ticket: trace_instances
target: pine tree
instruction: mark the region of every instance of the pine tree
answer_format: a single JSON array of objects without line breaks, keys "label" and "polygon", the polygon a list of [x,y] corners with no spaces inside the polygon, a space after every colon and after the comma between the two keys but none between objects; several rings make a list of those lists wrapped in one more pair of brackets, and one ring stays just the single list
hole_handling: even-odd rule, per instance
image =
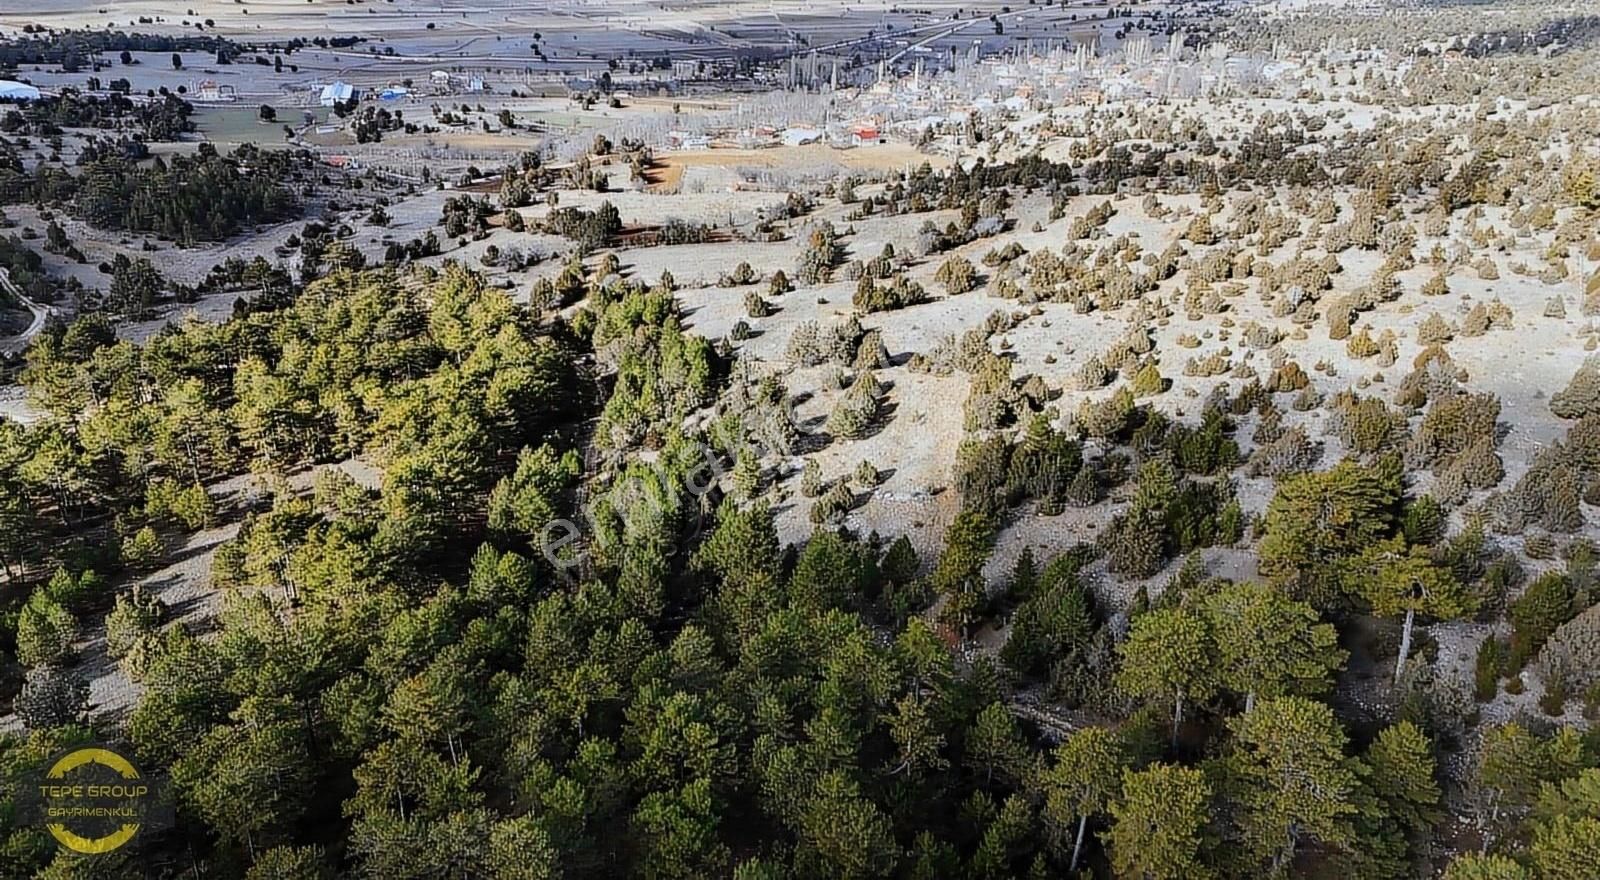
[{"label": "pine tree", "polygon": [[861,796],[859,788],[844,771],[832,771],[822,776],[800,822],[800,843],[796,856],[796,864],[802,876],[825,876],[856,880],[887,876],[893,871],[899,856],[889,819],[872,801]]},{"label": "pine tree", "polygon": [[904,534],[891,543],[880,565],[880,569],[885,579],[896,584],[906,584],[915,578],[920,567],[920,563],[915,550],[910,541]]},{"label": "pine tree", "polygon": [[1037,569],[1032,548],[1025,546],[1018,555],[1006,588],[1008,596],[1015,601],[1025,600],[1033,594],[1038,580]]},{"label": "pine tree", "polygon": [[1291,475],[1280,480],[1264,520],[1259,565],[1262,574],[1294,588],[1296,596],[1316,602],[1331,599],[1328,581],[1331,564],[1362,551],[1389,533],[1400,498],[1398,474],[1345,461],[1328,471]]},{"label": "pine tree", "polygon": [[1368,784],[1383,807],[1383,816],[1399,825],[1408,837],[1415,840],[1428,833],[1440,820],[1440,789],[1436,777],[1436,764],[1433,754],[1433,744],[1421,730],[1408,721],[1403,721],[1382,730],[1367,751],[1365,758]]},{"label": "pine tree", "polygon": [[1447,867],[1441,880],[1534,880],[1534,876],[1521,864],[1507,856],[1495,854],[1464,853],[1455,857]]},{"label": "pine tree", "polygon": [[1129,880],[1207,880],[1215,875],[1202,859],[1202,844],[1211,809],[1211,790],[1200,770],[1165,764],[1156,764],[1138,772],[1123,770],[1121,795],[1109,806],[1114,822],[1107,836],[1114,875]]},{"label": "pine tree", "polygon": [[946,533],[945,546],[929,578],[934,589],[960,608],[960,614],[954,615],[957,628],[964,631],[981,602],[986,586],[981,572],[993,548],[997,527],[992,517],[973,511],[963,511],[957,515]]},{"label": "pine tree", "polygon": [[1491,728],[1484,735],[1478,757],[1474,789],[1482,800],[1477,806],[1480,827],[1491,833],[1500,829],[1503,819],[1515,820],[1527,813],[1536,798],[1541,784],[1551,773],[1545,745],[1522,725],[1510,723]]},{"label": "pine tree", "polygon": [[77,621],[63,606],[41,594],[35,594],[23,607],[18,618],[16,637],[17,658],[23,665],[31,667],[59,664],[70,655],[77,628]]},{"label": "pine tree", "polygon": [[1117,686],[1128,693],[1145,698],[1166,698],[1172,700],[1172,737],[1176,743],[1186,701],[1208,699],[1216,688],[1215,667],[1216,648],[1204,618],[1181,606],[1155,609],[1142,615],[1133,623],[1127,640],[1117,647],[1122,663],[1116,677]]},{"label": "pine tree", "polygon": [[1285,697],[1262,702],[1251,713],[1229,720],[1236,750],[1227,763],[1238,784],[1239,827],[1247,853],[1272,874],[1291,862],[1302,840],[1310,839],[1334,848],[1352,840],[1358,778],[1351,761],[1343,755],[1347,737],[1327,705],[1299,697]]},{"label": "pine tree", "polygon": [[88,711],[89,685],[73,670],[45,665],[27,670],[20,690],[15,699],[14,708],[18,717],[30,731],[45,731],[71,724],[82,724]]},{"label": "pine tree", "polygon": [[1055,749],[1052,762],[1042,778],[1046,794],[1044,816],[1054,835],[1060,836],[1075,820],[1076,828],[1068,872],[1076,871],[1080,858],[1086,829],[1090,819],[1104,812],[1110,799],[1118,793],[1127,757],[1115,732],[1103,727],[1085,727],[1074,732]]},{"label": "pine tree", "polygon": [[318,846],[277,846],[262,851],[245,876],[245,880],[334,880],[334,872],[327,862],[325,852]]},{"label": "pine tree", "polygon": [[1366,599],[1378,616],[1404,615],[1401,644],[1394,679],[1399,680],[1408,658],[1415,618],[1418,614],[1441,619],[1455,618],[1470,612],[1476,602],[1450,571],[1435,564],[1423,548],[1407,549],[1400,538],[1369,545],[1346,569],[1343,576],[1349,591]]},{"label": "pine tree", "polygon": [[986,782],[992,782],[997,772],[1008,784],[1015,784],[1024,774],[1029,752],[1019,732],[1014,718],[1002,703],[994,702],[981,711],[966,734],[965,747],[967,764],[982,772]]},{"label": "pine tree", "polygon": [[1331,624],[1322,623],[1312,607],[1289,599],[1275,588],[1261,584],[1229,584],[1206,598],[1205,611],[1217,649],[1219,684],[1245,696],[1245,712],[1251,711],[1257,698],[1272,698],[1294,694],[1314,696],[1325,692],[1331,684],[1332,675],[1341,667],[1348,654],[1337,646],[1338,636]]},{"label": "pine tree", "polygon": [[761,487],[761,473],[759,461],[752,450],[743,450],[737,457],[732,476],[733,485],[740,497],[748,500],[756,497]]},{"label": "pine tree", "polygon": [[896,764],[890,769],[893,774],[907,773],[915,779],[925,772],[943,769],[949,762],[940,754],[945,746],[945,738],[928,712],[928,699],[909,694],[896,703],[894,713],[887,718],[889,732],[897,747]]}]

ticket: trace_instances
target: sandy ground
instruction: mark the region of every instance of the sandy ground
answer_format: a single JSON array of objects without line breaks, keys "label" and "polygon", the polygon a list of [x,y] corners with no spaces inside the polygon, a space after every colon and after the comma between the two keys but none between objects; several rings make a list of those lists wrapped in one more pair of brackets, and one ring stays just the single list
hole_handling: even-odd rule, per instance
[{"label": "sandy ground", "polygon": [[[1577,281],[1551,285],[1504,270],[1497,281],[1480,281],[1469,271],[1450,276],[1451,295],[1431,300],[1415,293],[1434,271],[1424,264],[1399,274],[1407,295],[1362,315],[1355,325],[1398,334],[1399,361],[1387,370],[1348,358],[1345,341],[1331,341],[1320,321],[1303,340],[1284,338],[1281,348],[1310,373],[1317,390],[1330,395],[1383,372],[1387,379],[1361,392],[1390,396],[1420,350],[1415,328],[1435,311],[1457,325],[1471,304],[1498,298],[1514,310],[1515,330],[1447,346],[1473,389],[1498,393],[1507,432],[1500,449],[1510,485],[1526,468],[1530,456],[1564,432],[1567,425],[1548,411],[1547,392],[1561,388],[1584,356]],[[851,515],[848,524],[864,533],[909,534],[920,548],[933,553],[957,505],[948,486],[955,449],[963,435],[960,412],[968,381],[962,373],[940,379],[899,366],[880,371],[893,410],[887,425],[866,440],[833,443],[817,454],[825,478],[843,476],[866,458],[889,476]],[[826,387],[827,368],[789,370],[783,356],[793,328],[810,319],[828,326],[846,319],[853,283],[837,282],[776,297],[777,314],[757,320],[746,317],[742,290],[691,285],[680,292],[691,330],[720,338],[740,319],[760,332],[737,346],[745,356],[783,373],[792,391],[813,395],[798,411],[804,417],[825,417],[838,393]],[[1114,312],[1079,314],[1064,304],[1043,303],[1014,329],[991,339],[991,346],[1014,357],[1013,377],[1037,374],[1062,394],[1055,404],[1063,414],[1076,411],[1079,401],[1109,396],[1117,383],[1095,392],[1077,391],[1072,380],[1081,364],[1127,331],[1126,306]],[[1161,298],[1179,297],[1172,318],[1152,328],[1158,367],[1173,387],[1149,402],[1175,417],[1193,419],[1215,385],[1240,386],[1238,379],[1184,377],[1184,363],[1231,345],[1235,363],[1247,355],[1239,331],[1249,321],[1288,327],[1270,315],[1250,280],[1245,294],[1227,299],[1231,332],[1216,314],[1192,320],[1181,306],[1186,271],[1161,284]],[[864,317],[863,326],[880,329],[896,359],[932,349],[940,339],[979,324],[993,311],[1014,312],[1019,306],[981,291],[945,298],[932,278],[943,257],[922,261],[907,272],[937,296],[930,303]],[[990,566],[996,573],[1007,571],[1023,545],[1031,545],[1042,558],[1095,536],[1117,509],[1103,505],[1046,519],[1024,508],[1004,533]],[[1188,218],[1151,219],[1134,199],[1120,199],[1106,235],[1135,234],[1146,251],[1160,251],[1181,232]],[[908,249],[924,216],[856,220],[846,259],[874,256],[886,242]],[[1071,219],[1104,199],[1085,196],[1072,200],[1067,216],[1037,232],[1013,232],[957,250],[975,263],[990,249],[1015,239],[1030,250],[1061,246]],[[779,490],[790,497],[779,509],[779,528],[787,541],[809,533],[809,502],[798,497],[798,462],[789,462]],[[1376,254],[1345,251],[1333,296],[1364,285],[1381,260]],[[792,265],[799,244],[738,253],[761,272]],[[1321,436],[1322,412],[1294,413],[1285,405],[1287,424],[1304,423],[1325,446],[1324,464],[1342,455],[1337,438]],[[1240,498],[1248,512],[1262,512],[1272,492],[1271,479],[1240,480]],[[1237,577],[1255,576],[1249,554],[1220,550],[1209,561]],[[1019,229],[1027,229],[1048,210],[1043,198],[1018,201]],[[1543,318],[1545,301],[1554,294],[1566,297],[1567,318]],[[704,250],[701,266],[730,268],[737,255]],[[659,265],[644,251],[627,255],[648,278]],[[1237,438],[1248,455],[1254,416],[1243,418]],[[1109,599],[1126,598],[1134,585],[1106,583]],[[1196,198],[1162,197],[1167,207],[1195,206]],[[1291,242],[1269,256],[1276,262],[1293,255],[1297,245]],[[1248,355],[1263,377],[1271,370],[1263,354]],[[1182,334],[1203,337],[1199,349],[1178,346]],[[1335,368],[1332,376],[1311,369],[1324,360]],[[1434,241],[1424,236],[1415,250],[1424,255]],[[1172,569],[1148,580],[1157,590]],[[1502,264],[1527,257],[1511,253]],[[1414,475],[1422,489],[1430,477]]]},{"label": "sandy ground", "polygon": [[[210,572],[216,548],[238,535],[238,518],[188,535],[165,535],[167,552],[160,567],[146,574],[129,576],[113,583],[114,592],[131,591],[136,585],[147,595],[158,597],[165,609],[164,627],[181,626],[191,633],[203,636],[214,631],[229,594],[210,585]],[[88,681],[90,714],[96,721],[119,724],[136,705],[142,689],[106,654],[104,614],[90,614],[84,619],[74,648],[78,658],[73,668]],[[254,476],[244,475],[223,480],[206,487],[220,510],[237,512],[255,502],[260,489]],[[353,460],[303,471],[290,477],[289,486],[296,491],[309,491],[321,469],[339,468],[363,485],[376,489],[382,475],[365,461]],[[15,731],[23,728],[15,714],[0,715],[0,731]]]}]

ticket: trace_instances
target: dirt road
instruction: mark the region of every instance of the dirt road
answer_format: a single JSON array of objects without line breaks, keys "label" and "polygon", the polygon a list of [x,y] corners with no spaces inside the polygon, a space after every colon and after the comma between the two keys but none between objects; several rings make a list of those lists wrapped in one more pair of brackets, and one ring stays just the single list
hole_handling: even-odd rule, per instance
[{"label": "dirt road", "polygon": [[32,300],[13,284],[6,269],[0,267],[0,288],[17,298],[33,315],[33,319],[29,327],[22,333],[16,336],[0,338],[0,352],[10,354],[24,350],[32,338],[43,330],[46,320],[54,311],[52,307],[39,304]]}]

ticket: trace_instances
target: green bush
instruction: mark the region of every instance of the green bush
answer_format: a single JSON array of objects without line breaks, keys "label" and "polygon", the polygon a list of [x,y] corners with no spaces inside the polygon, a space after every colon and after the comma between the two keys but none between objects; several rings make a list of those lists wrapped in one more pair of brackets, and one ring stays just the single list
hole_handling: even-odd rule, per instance
[{"label": "green bush", "polygon": [[137,570],[146,570],[153,567],[160,558],[162,553],[161,543],[154,529],[147,525],[125,539],[122,544],[122,556],[125,563],[131,568]]},{"label": "green bush", "polygon": [[1491,636],[1480,645],[1475,662],[1474,671],[1474,691],[1477,701],[1484,702],[1493,699],[1498,690],[1498,682],[1504,672],[1506,663],[1505,646],[1497,639]]},{"label": "green bush", "polygon": [[19,615],[16,635],[18,660],[25,666],[57,665],[70,656],[78,622],[66,608],[42,594],[34,594]]},{"label": "green bush", "polygon": [[1532,659],[1554,631],[1573,616],[1575,612],[1572,589],[1568,578],[1561,573],[1549,572],[1536,579],[1509,608],[1509,616],[1513,626],[1510,654],[1510,668],[1520,670]]}]

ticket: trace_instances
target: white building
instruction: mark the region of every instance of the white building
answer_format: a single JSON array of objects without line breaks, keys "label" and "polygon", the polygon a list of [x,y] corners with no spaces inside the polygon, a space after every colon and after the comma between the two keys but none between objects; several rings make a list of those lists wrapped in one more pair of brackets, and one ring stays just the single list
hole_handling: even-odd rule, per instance
[{"label": "white building", "polygon": [[320,106],[331,107],[338,103],[346,102],[352,99],[355,93],[354,87],[341,81],[335,81],[334,83],[324,86],[321,91],[319,100]]},{"label": "white building", "polygon": [[194,94],[197,100],[211,102],[232,102],[237,100],[237,94],[235,89],[232,85],[220,84],[213,80],[202,80],[197,84]]},{"label": "white building", "polygon": [[797,127],[793,127],[784,130],[781,135],[782,142],[787,146],[797,146],[819,142],[823,136],[823,132],[817,129]]},{"label": "white building", "polygon": [[41,92],[35,87],[24,83],[7,80],[0,80],[0,101],[32,101],[41,99]]}]

